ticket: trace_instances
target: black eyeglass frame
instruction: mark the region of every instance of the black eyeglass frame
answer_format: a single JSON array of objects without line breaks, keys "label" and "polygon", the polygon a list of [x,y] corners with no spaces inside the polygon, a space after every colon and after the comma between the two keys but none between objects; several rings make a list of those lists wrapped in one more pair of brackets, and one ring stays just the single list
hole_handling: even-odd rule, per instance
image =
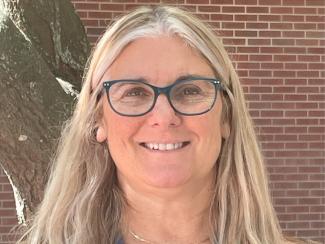
[{"label": "black eyeglass frame", "polygon": [[[141,79],[137,80],[128,79],[124,79],[105,81],[103,83],[103,89],[105,89],[108,101],[113,111],[122,116],[135,117],[143,116],[151,111],[152,111],[156,104],[157,99],[160,94],[164,94],[167,98],[170,105],[176,113],[187,116],[193,116],[200,115],[206,113],[212,109],[214,105],[217,98],[218,89],[219,90],[223,90],[223,86],[220,80],[219,80],[215,78],[195,77],[188,77],[190,78],[176,80],[174,83],[168,86],[164,87],[158,87],[148,83]],[[207,81],[213,84],[215,88],[215,95],[214,100],[210,107],[206,110],[202,112],[198,113],[189,113],[191,114],[181,112],[176,109],[173,105],[171,101],[170,94],[170,92],[172,88],[180,83],[190,81],[192,80],[202,80]],[[146,112],[139,114],[127,114],[121,113],[115,109],[110,100],[109,95],[109,90],[114,84],[122,82],[131,82],[138,82],[146,85],[152,88],[154,92],[154,99],[152,104],[150,108]]]}]

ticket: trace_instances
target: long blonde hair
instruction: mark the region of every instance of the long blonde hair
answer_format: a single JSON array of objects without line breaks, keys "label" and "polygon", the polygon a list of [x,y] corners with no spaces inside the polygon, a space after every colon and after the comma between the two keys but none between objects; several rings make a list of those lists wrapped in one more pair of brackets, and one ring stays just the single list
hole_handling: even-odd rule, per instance
[{"label": "long blonde hair", "polygon": [[30,244],[46,243],[50,244],[67,243],[79,244],[104,243],[114,244],[121,235],[121,219],[123,208],[126,204],[116,178],[116,168],[105,143],[100,145],[95,139],[94,132],[101,114],[102,106],[100,97],[102,89],[100,81],[104,73],[125,46],[136,39],[146,36],[175,35],[180,37],[189,45],[198,50],[209,63],[225,88],[223,99],[223,116],[230,126],[230,137],[223,142],[221,153],[217,161],[216,184],[210,208],[210,238],[213,243],[226,244],[277,244],[285,242],[275,213],[272,206],[268,188],[267,177],[261,153],[256,138],[251,119],[247,110],[239,80],[231,61],[220,41],[210,29],[193,15],[178,8],[163,6],[153,8],[142,7],[121,18],[109,27],[96,46],[89,63],[81,92],[72,118],[67,122],[63,131],[43,200],[24,239]]}]

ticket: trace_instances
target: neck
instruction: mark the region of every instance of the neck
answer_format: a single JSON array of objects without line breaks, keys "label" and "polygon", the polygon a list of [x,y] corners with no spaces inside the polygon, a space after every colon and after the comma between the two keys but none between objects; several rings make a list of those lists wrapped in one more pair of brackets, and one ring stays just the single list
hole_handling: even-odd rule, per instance
[{"label": "neck", "polygon": [[123,214],[125,224],[124,229],[124,236],[126,243],[138,243],[165,244],[169,243],[188,244],[208,243],[209,229],[208,223],[210,202],[212,193],[212,181],[203,180],[192,185],[185,185],[178,188],[168,189],[136,188],[124,181],[120,182],[128,203]]}]

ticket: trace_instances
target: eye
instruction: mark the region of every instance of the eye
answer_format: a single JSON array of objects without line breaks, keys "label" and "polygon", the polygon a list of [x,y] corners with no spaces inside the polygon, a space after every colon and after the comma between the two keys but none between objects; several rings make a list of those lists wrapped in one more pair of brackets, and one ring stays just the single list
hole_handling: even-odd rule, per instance
[{"label": "eye", "polygon": [[191,87],[185,87],[182,92],[184,96],[185,95],[196,95],[201,93],[201,89],[197,87],[193,87],[195,86]]},{"label": "eye", "polygon": [[146,92],[143,88],[138,87],[140,88],[135,88],[128,90],[124,93],[124,98],[125,96],[129,97],[142,96],[148,96],[147,90]]}]

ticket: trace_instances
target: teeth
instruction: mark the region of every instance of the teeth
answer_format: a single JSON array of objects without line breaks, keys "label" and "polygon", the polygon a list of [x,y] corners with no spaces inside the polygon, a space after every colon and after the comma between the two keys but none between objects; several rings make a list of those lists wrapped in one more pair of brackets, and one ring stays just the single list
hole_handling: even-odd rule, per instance
[{"label": "teeth", "polygon": [[152,150],[156,150],[165,151],[174,150],[182,147],[183,145],[183,143],[181,142],[179,143],[169,143],[165,144],[159,143],[147,143],[143,144],[146,145],[144,146]]}]

